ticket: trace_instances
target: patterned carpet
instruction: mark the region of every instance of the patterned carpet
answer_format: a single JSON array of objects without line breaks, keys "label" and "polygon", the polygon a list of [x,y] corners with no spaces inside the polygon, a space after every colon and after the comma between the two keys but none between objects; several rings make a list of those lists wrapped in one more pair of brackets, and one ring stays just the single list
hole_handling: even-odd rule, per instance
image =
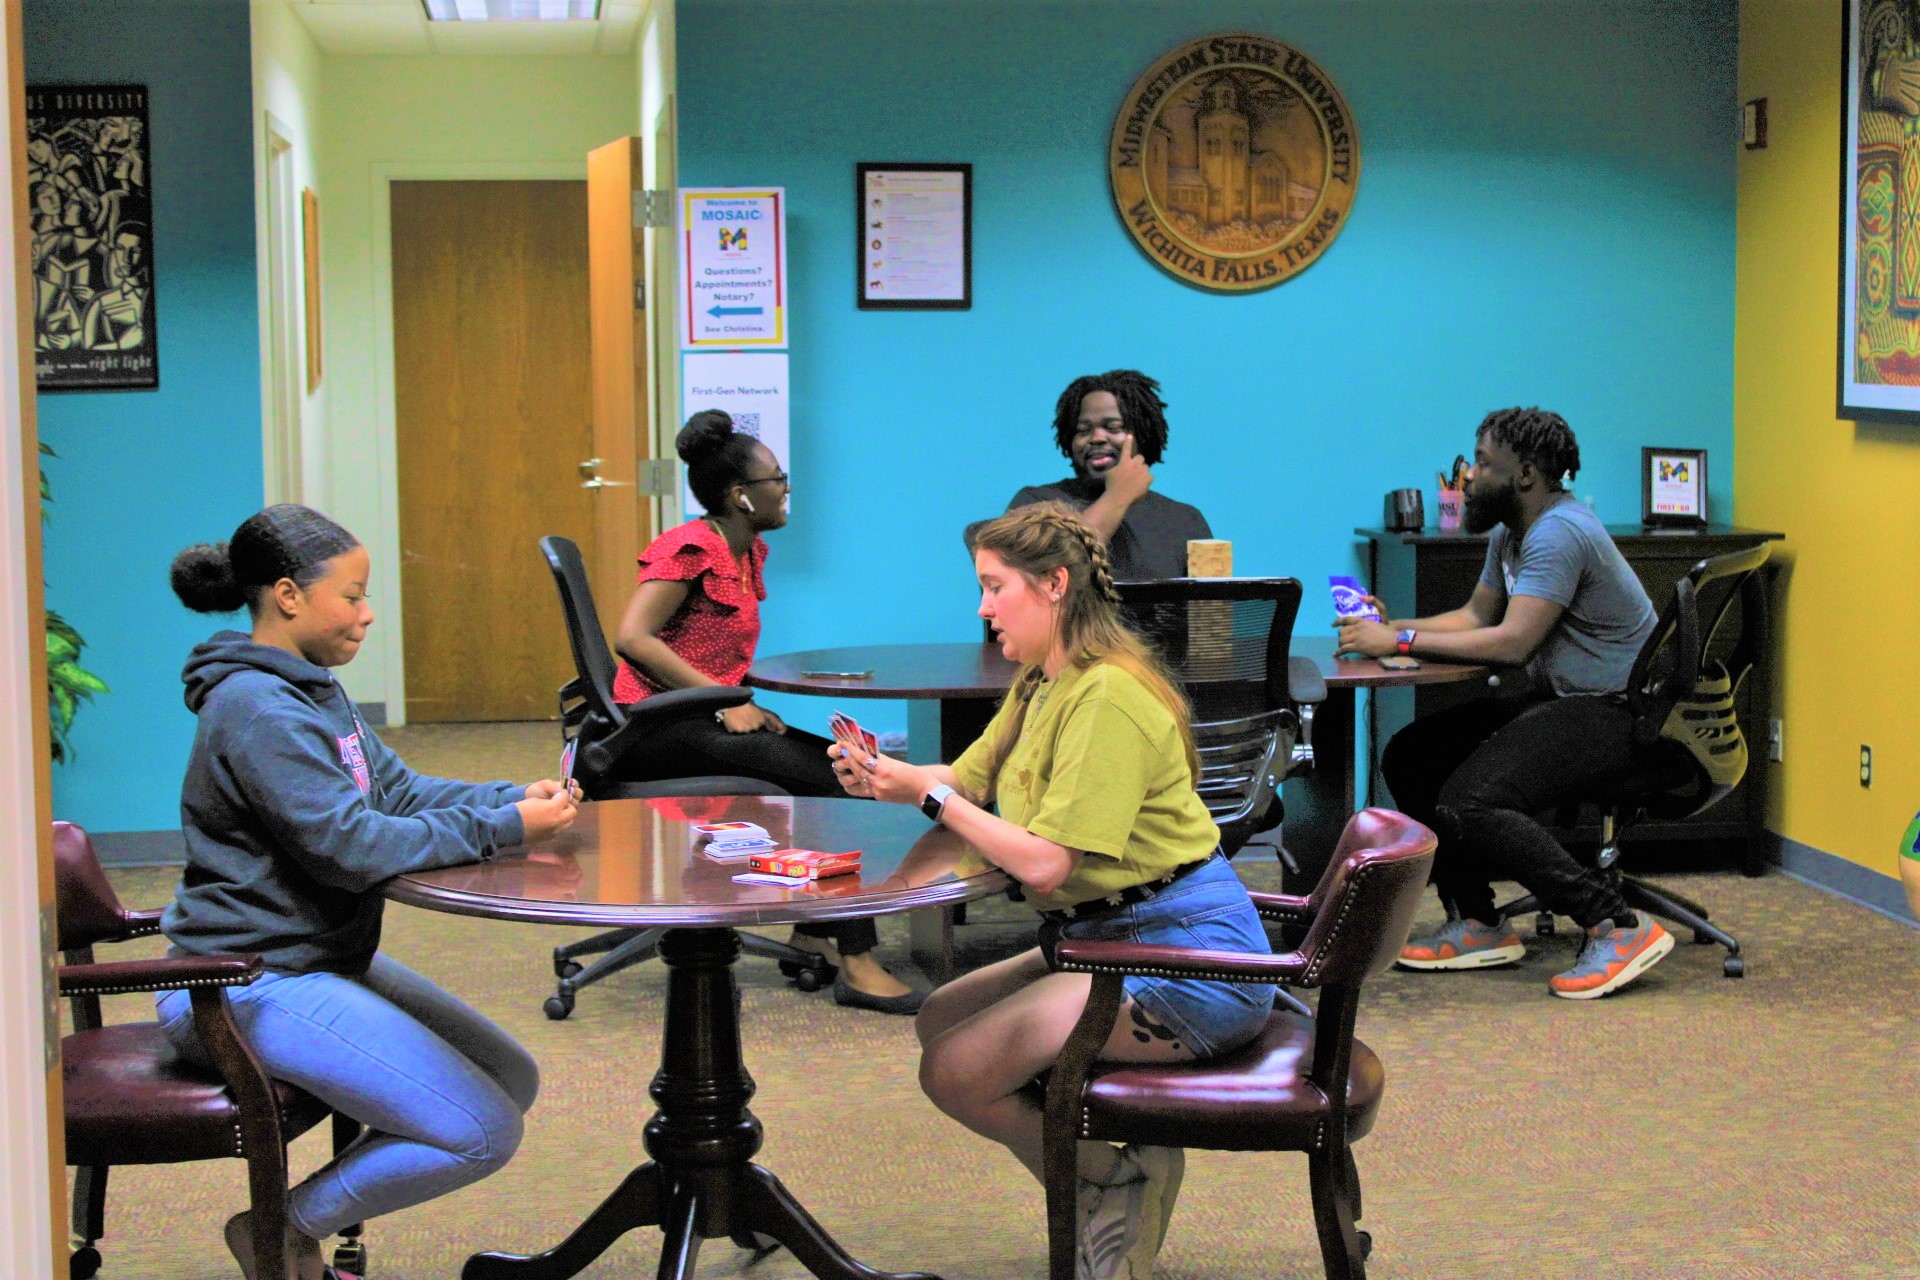
[{"label": "patterned carpet", "polygon": [[[1454,975],[1389,972],[1371,985],[1359,1030],[1387,1064],[1390,1085],[1376,1131],[1358,1147],[1377,1280],[1454,1280],[1469,1276],[1602,1276],[1738,1278],[1920,1277],[1913,1188],[1920,1147],[1920,1036],[1911,1010],[1920,982],[1920,933],[1781,876],[1675,878],[1747,943],[1749,977],[1723,980],[1717,949],[1683,945],[1643,982],[1612,999],[1580,1005],[1549,998],[1544,981],[1572,958],[1573,940],[1562,932],[1513,969]],[[877,1268],[930,1271],[954,1280],[1034,1280],[1045,1272],[1040,1194],[1011,1159],[938,1115],[918,1094],[909,1020],[838,1009],[827,994],[798,994],[764,961],[741,964],[744,1038],[767,1140],[760,1156],[855,1255]],[[664,969],[644,964],[584,993],[570,1021],[548,1023],[539,1008],[552,983],[547,951],[574,931],[462,919],[395,907],[388,912],[387,951],[472,1001],[521,1037],[542,1063],[544,1087],[517,1160],[493,1179],[372,1226],[372,1273],[387,1280],[455,1277],[465,1256],[484,1247],[532,1253],[558,1242],[639,1159],[664,993]],[[1306,1280],[1320,1275],[1302,1158],[1195,1152],[1160,1266],[1164,1280]],[[241,1164],[230,1161],[114,1172],[102,1280],[210,1280],[235,1274],[219,1243],[219,1224],[245,1202]],[[549,773],[558,732],[543,725],[410,728],[382,735],[418,767],[482,777]],[[963,964],[1010,953],[1030,935],[1018,907],[996,902],[960,931]],[[784,1252],[753,1266],[725,1240],[704,1249],[700,1274],[784,1280],[805,1274]],[[658,1235],[631,1235],[584,1275],[611,1278],[652,1273]],[[155,905],[169,896],[172,873],[146,869],[114,873],[128,905]],[[882,956],[907,974],[904,922],[884,920]],[[301,1170],[324,1158],[325,1139],[314,1134],[294,1148]],[[147,1017],[150,1005],[133,996],[110,1001],[109,1017]],[[1240,866],[1250,884],[1273,884],[1271,862]]]}]

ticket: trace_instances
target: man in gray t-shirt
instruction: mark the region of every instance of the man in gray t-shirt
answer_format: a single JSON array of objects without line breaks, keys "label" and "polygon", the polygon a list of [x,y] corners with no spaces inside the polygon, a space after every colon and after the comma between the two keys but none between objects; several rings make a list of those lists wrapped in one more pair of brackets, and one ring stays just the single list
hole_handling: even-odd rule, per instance
[{"label": "man in gray t-shirt", "polygon": [[1480,582],[1495,596],[1502,613],[1512,597],[1525,596],[1559,605],[1563,611],[1525,666],[1535,688],[1561,696],[1617,693],[1625,688],[1633,662],[1656,624],[1656,616],[1646,592],[1598,518],[1571,494],[1564,491],[1552,494],[1521,538],[1503,523],[1492,530]]},{"label": "man in gray t-shirt", "polygon": [[1406,942],[1399,963],[1413,969],[1465,969],[1512,963],[1526,954],[1520,936],[1494,905],[1493,880],[1516,879],[1549,911],[1573,917],[1589,934],[1575,966],[1549,980],[1551,993],[1575,1000],[1601,997],[1638,978],[1671,949],[1674,939],[1656,920],[1630,908],[1607,876],[1573,858],[1538,821],[1539,814],[1592,797],[1640,770],[1650,761],[1633,741],[1632,718],[1620,694],[1657,620],[1649,598],[1601,524],[1562,484],[1580,467],[1577,443],[1563,418],[1535,408],[1488,414],[1477,434],[1474,467],[1467,481],[1465,522],[1470,532],[1491,534],[1483,572],[1470,599],[1457,610],[1427,618],[1381,623],[1354,616],[1338,620],[1340,651],[1371,656],[1401,654],[1506,667],[1501,696],[1459,705],[1417,720],[1394,736],[1382,756],[1382,772],[1399,808],[1432,827],[1438,836],[1433,882],[1460,917]]},{"label": "man in gray t-shirt", "polygon": [[1074,467],[1074,476],[1049,484],[1023,487],[1009,502],[1007,510],[1044,502],[1060,502],[1073,508],[1106,539],[1116,580],[1147,580],[1187,576],[1187,540],[1212,538],[1210,527],[1199,509],[1150,491],[1154,479],[1150,467],[1159,462],[1166,444],[1167,430],[1157,382],[1133,370],[1117,370],[1076,379],[1062,394],[1056,405],[1056,443]]}]

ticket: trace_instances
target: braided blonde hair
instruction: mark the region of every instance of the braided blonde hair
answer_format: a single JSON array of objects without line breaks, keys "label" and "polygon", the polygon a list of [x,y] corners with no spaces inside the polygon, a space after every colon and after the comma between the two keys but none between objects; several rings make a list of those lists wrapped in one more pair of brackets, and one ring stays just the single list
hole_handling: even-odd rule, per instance
[{"label": "braided blonde hair", "polygon": [[[1179,730],[1191,779],[1200,775],[1187,701],[1150,647],[1121,617],[1108,548],[1097,532],[1070,508],[1054,502],[1025,506],[968,530],[970,551],[989,551],[1033,586],[1059,568],[1067,571],[1067,585],[1058,605],[1058,635],[1069,664],[1084,669],[1105,661],[1132,675],[1169,709]],[[986,774],[990,786],[1018,740],[1032,696],[1045,676],[1040,665],[1026,665],[1015,678],[1003,704],[1017,708],[993,748]]]}]

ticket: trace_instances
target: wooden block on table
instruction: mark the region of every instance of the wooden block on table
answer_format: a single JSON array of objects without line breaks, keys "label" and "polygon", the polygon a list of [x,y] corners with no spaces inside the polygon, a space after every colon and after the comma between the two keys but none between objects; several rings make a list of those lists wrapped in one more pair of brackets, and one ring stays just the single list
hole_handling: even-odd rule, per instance
[{"label": "wooden block on table", "polygon": [[1232,577],[1232,543],[1228,540],[1209,539],[1205,540],[1196,539],[1187,541],[1187,571],[1189,577]]}]

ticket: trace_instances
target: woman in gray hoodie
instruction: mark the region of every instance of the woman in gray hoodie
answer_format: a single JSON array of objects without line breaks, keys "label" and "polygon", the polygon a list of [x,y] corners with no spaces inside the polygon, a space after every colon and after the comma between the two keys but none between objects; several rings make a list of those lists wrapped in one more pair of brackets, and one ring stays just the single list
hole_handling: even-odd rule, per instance
[{"label": "woman in gray hoodie", "polygon": [[[571,788],[550,780],[522,786],[428,778],[413,772],[370,731],[330,671],[354,657],[374,616],[367,602],[369,554],[345,529],[309,507],[279,504],[251,516],[225,544],[189,547],[172,564],[173,590],[190,609],[212,613],[249,609],[251,634],[226,629],[194,649],[183,672],[187,704],[199,721],[181,795],[188,865],[161,927],[178,954],[258,953],[267,971],[229,996],[238,1030],[271,1076],[291,1082],[368,1127],[362,1139],[309,1176],[290,1194],[288,1227],[302,1280],[327,1280],[318,1241],[346,1226],[445,1194],[500,1169],[517,1148],[539,1081],[533,1058],[500,1027],[427,980],[378,952],[383,899],[377,887],[393,875],[489,858],[500,848],[535,841],[571,825],[576,811]],[[183,1056],[204,1061],[185,992],[169,992],[156,1000],[166,1034]],[[228,1222],[225,1236],[247,1280],[256,1280],[246,1212]]]}]

